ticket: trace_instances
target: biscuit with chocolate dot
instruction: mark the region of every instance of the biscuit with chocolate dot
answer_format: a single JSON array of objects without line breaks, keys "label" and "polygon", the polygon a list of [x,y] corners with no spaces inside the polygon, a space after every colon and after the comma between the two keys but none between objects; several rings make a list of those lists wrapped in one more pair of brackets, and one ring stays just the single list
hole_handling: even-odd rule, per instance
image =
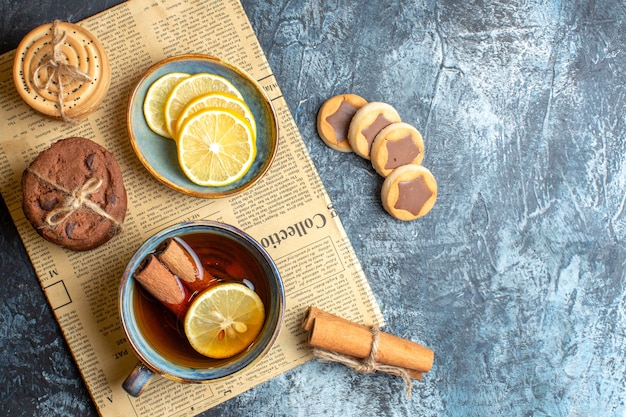
[{"label": "biscuit with chocolate dot", "polygon": [[412,164],[420,165],[424,156],[424,144],[423,139],[419,131],[414,127],[407,123],[401,122],[391,124],[380,131],[372,143],[371,154],[371,161],[374,168],[381,176],[386,177],[396,168],[403,165]]},{"label": "biscuit with chocolate dot", "polygon": [[426,168],[420,165],[408,164],[399,167],[393,170],[385,179],[382,186],[381,197],[383,206],[388,213],[399,220],[408,221],[416,219],[425,215],[432,209],[437,198],[437,183],[432,173]]},{"label": "biscuit with chocolate dot", "polygon": [[353,152],[348,139],[348,130],[352,119],[357,110],[364,106],[368,102],[363,98],[354,94],[344,94],[332,97],[323,103],[318,113],[317,120],[317,126],[318,134],[326,145],[335,150],[343,152]]},{"label": "biscuit with chocolate dot", "polygon": [[394,107],[386,103],[378,102],[372,102],[363,106],[356,112],[351,121],[348,133],[348,140],[353,151],[360,156],[366,159],[370,159],[370,153],[372,144],[377,134],[385,127],[393,123],[400,122],[401,119]]}]

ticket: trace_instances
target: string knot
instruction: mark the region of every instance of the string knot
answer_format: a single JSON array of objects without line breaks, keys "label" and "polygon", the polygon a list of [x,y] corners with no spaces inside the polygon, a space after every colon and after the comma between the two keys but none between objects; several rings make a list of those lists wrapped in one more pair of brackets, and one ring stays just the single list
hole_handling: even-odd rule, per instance
[{"label": "string knot", "polygon": [[108,213],[101,207],[89,198],[93,194],[99,190],[103,183],[103,179],[96,177],[91,177],[81,186],[73,190],[69,190],[49,179],[30,167],[26,168],[41,181],[47,184],[51,187],[63,193],[67,196],[60,206],[50,211],[44,220],[49,226],[54,227],[62,223],[82,207],[86,207],[95,213],[107,219],[120,231],[122,224]]},{"label": "string knot", "polygon": [[92,177],[85,182],[83,186],[69,192],[65,191],[68,195],[61,207],[59,207],[49,212],[46,218],[46,223],[53,227],[62,223],[72,214],[83,206],[87,206],[98,214],[108,217],[108,214],[102,210],[99,206],[92,202],[88,197],[99,189],[103,182],[101,178]]},{"label": "string knot", "polygon": [[370,353],[367,357],[361,360],[345,355],[316,348],[312,349],[312,355],[324,361],[337,362],[345,365],[357,372],[366,374],[378,371],[401,377],[405,383],[406,397],[411,398],[412,384],[411,379],[407,370],[401,367],[383,364],[376,361],[379,345],[380,328],[375,325],[370,327],[372,335],[372,341]]},{"label": "string knot", "polygon": [[[76,67],[66,63],[61,48],[66,39],[67,35],[65,31],[61,32],[59,29],[59,20],[53,21],[52,48],[52,53],[47,54],[40,65],[33,71],[33,83],[39,94],[49,89],[52,84],[56,84],[58,89],[57,96],[57,102],[61,118],[67,122],[75,122],[75,120],[65,115],[64,104],[64,88],[75,81],[88,82],[92,80],[90,76]],[[44,82],[40,81],[43,78],[47,80]]]}]

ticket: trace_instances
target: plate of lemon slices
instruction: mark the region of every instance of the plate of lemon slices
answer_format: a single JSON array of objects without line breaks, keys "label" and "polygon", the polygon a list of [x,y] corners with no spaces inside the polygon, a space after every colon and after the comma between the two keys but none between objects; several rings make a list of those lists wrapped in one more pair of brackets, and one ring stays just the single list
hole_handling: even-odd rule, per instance
[{"label": "plate of lemon slices", "polygon": [[257,81],[242,70],[218,58],[209,55],[187,54],[166,59],[150,67],[140,79],[132,93],[128,106],[127,117],[127,128],[132,147],[145,168],[157,179],[172,188],[183,193],[204,198],[216,198],[225,197],[241,192],[255,183],[266,173],[273,161],[278,147],[278,124],[276,114],[271,102]]}]

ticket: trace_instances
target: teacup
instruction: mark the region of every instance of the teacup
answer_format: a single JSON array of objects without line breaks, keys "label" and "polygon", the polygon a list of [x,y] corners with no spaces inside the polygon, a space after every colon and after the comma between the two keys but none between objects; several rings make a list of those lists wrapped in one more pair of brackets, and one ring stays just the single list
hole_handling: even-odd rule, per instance
[{"label": "teacup", "polygon": [[[233,226],[213,221],[198,221],[182,223],[169,227],[149,238],[136,252],[125,269],[120,285],[119,304],[122,325],[127,339],[139,362],[123,383],[123,387],[130,395],[139,396],[146,387],[152,375],[157,374],[181,383],[207,383],[231,377],[253,366],[268,352],[277,338],[284,314],[285,304],[284,287],[275,263],[262,246],[246,233]],[[213,256],[218,260],[212,264],[223,263],[224,274],[228,274],[228,268],[238,271],[232,279],[245,281],[247,285],[253,287],[261,298],[265,308],[265,321],[259,335],[247,349],[231,358],[223,359],[212,359],[199,354],[186,341],[181,325],[175,317],[145,291],[134,276],[148,255],[158,250],[168,238],[189,240],[200,258]]]}]

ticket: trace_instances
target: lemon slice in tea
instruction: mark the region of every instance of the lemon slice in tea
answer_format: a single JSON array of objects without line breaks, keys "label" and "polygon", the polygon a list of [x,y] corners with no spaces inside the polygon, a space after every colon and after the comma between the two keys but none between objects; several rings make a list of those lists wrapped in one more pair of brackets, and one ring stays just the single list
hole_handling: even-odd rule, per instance
[{"label": "lemon slice in tea", "polygon": [[165,74],[153,82],[147,90],[143,105],[143,112],[147,124],[152,131],[161,136],[168,138],[172,138],[166,127],[165,115],[164,110],[166,101],[172,90],[176,86],[179,81],[190,76],[189,74],[180,72],[174,72]]},{"label": "lemon slice in tea", "polygon": [[265,318],[265,309],[260,297],[251,289],[241,283],[224,283],[211,287],[198,295],[192,303],[186,315],[184,322],[184,331],[192,347],[204,356],[217,359],[223,359],[231,357],[243,351],[254,342],[261,331]]},{"label": "lemon slice in tea", "polygon": [[164,110],[164,115],[166,123],[166,127],[171,136],[174,137],[176,126],[176,121],[186,105],[193,99],[199,96],[212,92],[223,92],[232,94],[241,99],[244,99],[238,89],[229,81],[225,78],[215,74],[205,73],[198,73],[180,81],[172,90],[165,103]]},{"label": "lemon slice in tea", "polygon": [[175,124],[174,135],[179,131],[184,123],[193,115],[203,109],[214,107],[228,109],[241,116],[250,124],[253,133],[256,137],[256,123],[253,115],[247,104],[241,99],[233,94],[221,92],[212,92],[197,97],[193,99],[184,107]]},{"label": "lemon slice in tea", "polygon": [[228,110],[220,108],[208,108],[197,113],[184,123],[177,137],[177,147],[179,164],[185,175],[194,183],[205,186],[222,186],[230,184],[242,178],[249,170],[256,156],[256,141],[249,125],[242,117]]}]

